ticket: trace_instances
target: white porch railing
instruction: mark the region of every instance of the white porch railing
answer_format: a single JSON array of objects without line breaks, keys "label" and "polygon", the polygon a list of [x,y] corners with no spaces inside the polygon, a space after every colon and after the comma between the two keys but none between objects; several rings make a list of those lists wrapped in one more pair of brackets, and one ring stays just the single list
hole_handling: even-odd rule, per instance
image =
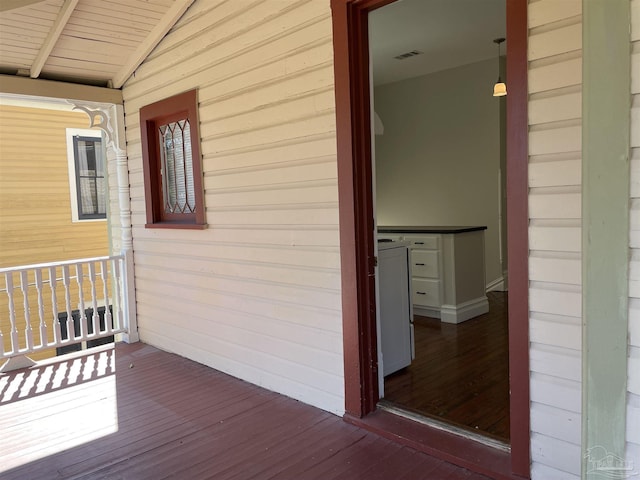
[{"label": "white porch railing", "polygon": [[0,359],[10,359],[1,369],[9,370],[34,364],[26,356],[33,353],[128,332],[127,303],[127,281],[125,255],[119,255],[24,266],[0,269]]}]

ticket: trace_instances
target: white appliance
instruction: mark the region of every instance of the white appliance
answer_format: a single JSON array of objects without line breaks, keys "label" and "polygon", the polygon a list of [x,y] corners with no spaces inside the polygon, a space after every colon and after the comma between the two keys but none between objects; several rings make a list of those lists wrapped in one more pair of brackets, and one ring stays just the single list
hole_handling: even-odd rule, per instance
[{"label": "white appliance", "polygon": [[383,376],[386,376],[411,364],[414,354],[413,310],[411,298],[410,251],[407,242],[380,239],[378,243],[379,310],[380,329]]}]

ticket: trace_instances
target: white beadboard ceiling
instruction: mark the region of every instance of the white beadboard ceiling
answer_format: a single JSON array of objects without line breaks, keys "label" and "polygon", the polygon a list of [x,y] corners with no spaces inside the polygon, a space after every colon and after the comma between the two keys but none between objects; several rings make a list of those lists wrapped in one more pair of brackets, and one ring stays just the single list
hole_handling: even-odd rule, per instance
[{"label": "white beadboard ceiling", "polygon": [[[195,0],[0,0],[0,74],[66,81],[83,84],[120,88],[191,4]],[[494,57],[498,53],[493,38],[505,36],[505,0],[401,0],[374,11],[370,16],[371,47],[375,85],[384,84]],[[393,57],[415,50],[423,53],[400,61]]]},{"label": "white beadboard ceiling", "polygon": [[194,0],[0,0],[0,74],[68,81],[78,83],[119,88],[188,8]]}]

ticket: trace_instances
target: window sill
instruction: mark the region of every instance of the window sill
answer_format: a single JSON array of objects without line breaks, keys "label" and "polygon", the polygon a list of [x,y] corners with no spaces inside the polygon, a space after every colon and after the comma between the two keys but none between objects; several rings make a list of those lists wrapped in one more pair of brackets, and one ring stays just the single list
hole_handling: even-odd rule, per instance
[{"label": "window sill", "polygon": [[208,228],[208,224],[179,223],[165,222],[160,222],[156,223],[149,223],[145,224],[145,228],[154,229],[184,229],[199,230],[203,230]]},{"label": "window sill", "polygon": [[108,219],[104,218],[84,219],[73,218],[71,223],[78,224],[96,222],[106,222],[107,220]]}]

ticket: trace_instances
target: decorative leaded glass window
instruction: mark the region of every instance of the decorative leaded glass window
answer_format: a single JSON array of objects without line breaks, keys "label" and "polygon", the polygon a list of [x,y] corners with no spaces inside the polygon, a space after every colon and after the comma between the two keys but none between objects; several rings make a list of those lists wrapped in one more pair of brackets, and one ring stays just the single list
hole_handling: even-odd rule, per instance
[{"label": "decorative leaded glass window", "polygon": [[159,130],[159,136],[161,163],[161,172],[163,183],[163,197],[164,209],[166,213],[194,213],[196,209],[191,148],[190,125],[187,118],[167,125],[160,125]]},{"label": "decorative leaded glass window", "polygon": [[205,228],[204,200],[199,143],[196,90],[193,90],[144,107],[140,110],[145,180],[145,196],[147,212],[147,227],[182,228]]}]

